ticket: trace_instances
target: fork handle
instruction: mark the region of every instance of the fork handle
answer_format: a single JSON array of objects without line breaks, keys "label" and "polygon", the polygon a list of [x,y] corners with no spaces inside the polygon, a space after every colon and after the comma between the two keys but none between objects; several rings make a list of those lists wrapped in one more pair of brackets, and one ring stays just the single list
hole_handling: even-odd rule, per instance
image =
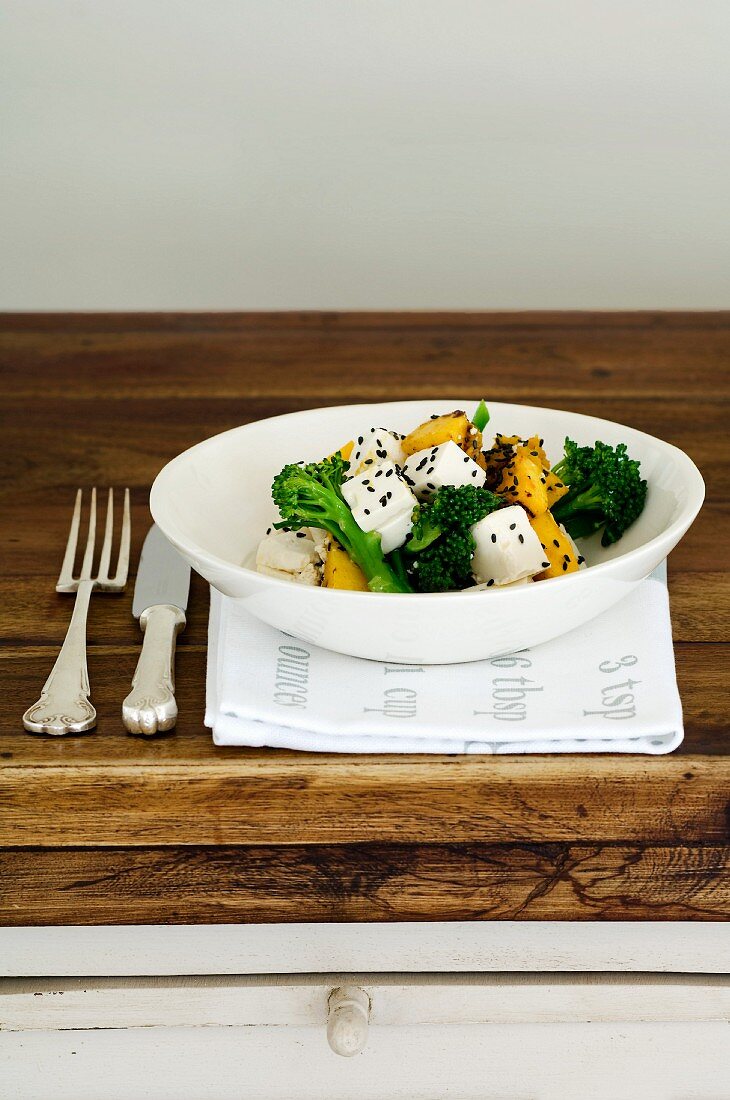
[{"label": "fork handle", "polygon": [[142,649],[132,683],[132,691],[123,702],[122,713],[124,725],[130,733],[150,736],[173,728],[176,723],[178,711],[174,693],[174,659],[177,635],[186,624],[185,614],[177,607],[165,603],[148,607],[140,617],[140,625],[144,633]]},{"label": "fork handle", "polygon": [[89,603],[95,581],[83,580],[79,582],[73,612],[63,645],[38,701],[26,711],[23,717],[23,723],[27,731],[58,736],[88,730],[96,725],[96,712],[90,701],[90,690],[86,654],[86,625]]}]

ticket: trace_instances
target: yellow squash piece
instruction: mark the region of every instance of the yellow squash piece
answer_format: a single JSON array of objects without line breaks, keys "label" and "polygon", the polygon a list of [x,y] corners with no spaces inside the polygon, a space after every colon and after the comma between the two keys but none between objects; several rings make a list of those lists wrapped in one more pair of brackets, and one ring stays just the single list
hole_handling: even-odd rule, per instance
[{"label": "yellow squash piece", "polygon": [[510,504],[520,504],[534,516],[547,512],[548,504],[546,478],[539,460],[530,455],[526,445],[515,450],[514,456],[502,469],[501,478],[495,490],[498,494],[504,496]]},{"label": "yellow squash piece", "polygon": [[329,459],[333,458],[335,453],[340,453],[344,460],[348,461],[354,447],[354,441],[351,440],[339,449],[339,451],[327,456]]},{"label": "yellow squash piece", "polygon": [[544,475],[546,479],[545,483],[547,492],[548,502],[548,508],[552,508],[554,504],[569,492],[569,487],[562,482],[552,471],[546,470]]},{"label": "yellow squash piece", "polygon": [[484,469],[486,464],[482,454],[482,434],[471,422],[464,411],[456,410],[455,411],[427,420],[406,436],[402,443],[403,451],[407,457],[420,451],[438,446],[451,440]]},{"label": "yellow squash piece", "polygon": [[525,449],[531,458],[533,458],[546,470],[550,470],[550,462],[544,449],[543,442],[539,436],[535,435],[524,441],[517,435],[509,436],[503,435],[498,433],[495,437],[494,448],[502,450],[507,448],[518,449]]},{"label": "yellow squash piece", "polygon": [[545,451],[542,439],[539,436],[535,435],[525,441],[524,446],[531,457],[536,458],[541,464],[545,471],[550,470],[550,462]]},{"label": "yellow squash piece", "polygon": [[530,519],[530,524],[540,540],[546,560],[550,562],[550,567],[535,576],[533,580],[538,581],[571,573],[579,570],[579,563],[572,546],[570,542],[548,510],[541,514]]},{"label": "yellow squash piece", "polygon": [[364,573],[336,541],[332,540],[324,565],[323,586],[331,588],[358,591],[369,591],[369,587]]}]

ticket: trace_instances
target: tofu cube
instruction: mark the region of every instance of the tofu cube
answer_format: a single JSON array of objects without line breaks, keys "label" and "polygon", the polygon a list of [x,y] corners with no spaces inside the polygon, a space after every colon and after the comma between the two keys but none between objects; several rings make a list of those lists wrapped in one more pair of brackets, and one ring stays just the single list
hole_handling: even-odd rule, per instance
[{"label": "tofu cube", "polygon": [[301,571],[291,572],[280,570],[263,565],[257,566],[257,571],[262,574],[300,584],[312,586],[320,586],[322,582],[321,572],[315,565],[308,563]]},{"label": "tofu cube", "polygon": [[412,508],[392,517],[378,528],[380,534],[383,553],[387,554],[403,545],[412,528]]},{"label": "tofu cube", "polygon": [[403,476],[419,500],[429,500],[442,485],[462,486],[469,484],[483,488],[486,477],[485,471],[453,441],[449,441],[433,448],[417,452],[408,459],[403,468]]},{"label": "tofu cube", "polygon": [[511,505],[493,512],[471,528],[476,545],[472,563],[472,570],[477,582],[489,585],[505,585],[535,574],[550,565],[546,561],[540,540],[532,528],[525,510],[520,505]]},{"label": "tofu cube", "polygon": [[418,502],[407,484],[400,476],[394,462],[384,461],[377,466],[370,467],[363,473],[343,483],[342,491],[357,523],[365,531],[378,531],[381,535],[383,550],[386,554],[403,543],[412,526],[412,513]]},{"label": "tofu cube", "polygon": [[291,573],[303,571],[307,565],[316,563],[317,559],[314,541],[304,532],[273,530],[261,540],[257,550],[256,565],[258,570],[271,569]]},{"label": "tofu cube", "polygon": [[405,457],[400,436],[396,433],[382,428],[370,428],[365,434],[357,437],[350,458],[350,473],[354,476],[364,472],[370,468],[386,462],[391,462],[400,466],[404,463]]}]

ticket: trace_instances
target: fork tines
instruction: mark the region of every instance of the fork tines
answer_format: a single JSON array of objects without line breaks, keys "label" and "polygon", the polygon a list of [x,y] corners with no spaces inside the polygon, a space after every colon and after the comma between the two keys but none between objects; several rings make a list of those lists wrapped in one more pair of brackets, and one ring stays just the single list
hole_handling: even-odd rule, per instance
[{"label": "fork tines", "polygon": [[60,592],[74,592],[82,580],[93,580],[100,589],[108,591],[122,591],[126,584],[129,563],[131,526],[129,488],[125,489],[122,524],[119,551],[114,576],[109,576],[113,535],[114,518],[113,489],[109,487],[104,536],[97,572],[93,574],[93,560],[96,537],[96,487],[91,492],[88,532],[80,574],[74,578],[74,568],[80,525],[83,493],[80,488],[77,492],[69,534],[63,561],[56,588]]}]

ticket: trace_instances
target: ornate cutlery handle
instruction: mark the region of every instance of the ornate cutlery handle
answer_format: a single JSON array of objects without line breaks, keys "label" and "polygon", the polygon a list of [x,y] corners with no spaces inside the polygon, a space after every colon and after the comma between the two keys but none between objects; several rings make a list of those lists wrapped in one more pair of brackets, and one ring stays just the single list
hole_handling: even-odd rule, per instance
[{"label": "ornate cutlery handle", "polygon": [[132,684],[132,691],[123,702],[122,713],[124,724],[129,732],[148,736],[173,728],[176,723],[178,711],[174,693],[174,655],[177,635],[186,623],[186,617],[180,609],[172,605],[152,605],[140,615],[140,625],[144,633],[142,649]]},{"label": "ornate cutlery handle", "polygon": [[89,699],[90,693],[86,655],[86,622],[90,598],[95,581],[85,580],[79,582],[72,616],[65,639],[54,666],[43,688],[40,699],[26,711],[23,717],[23,723],[27,731],[58,736],[92,729],[96,723],[96,712]]}]

